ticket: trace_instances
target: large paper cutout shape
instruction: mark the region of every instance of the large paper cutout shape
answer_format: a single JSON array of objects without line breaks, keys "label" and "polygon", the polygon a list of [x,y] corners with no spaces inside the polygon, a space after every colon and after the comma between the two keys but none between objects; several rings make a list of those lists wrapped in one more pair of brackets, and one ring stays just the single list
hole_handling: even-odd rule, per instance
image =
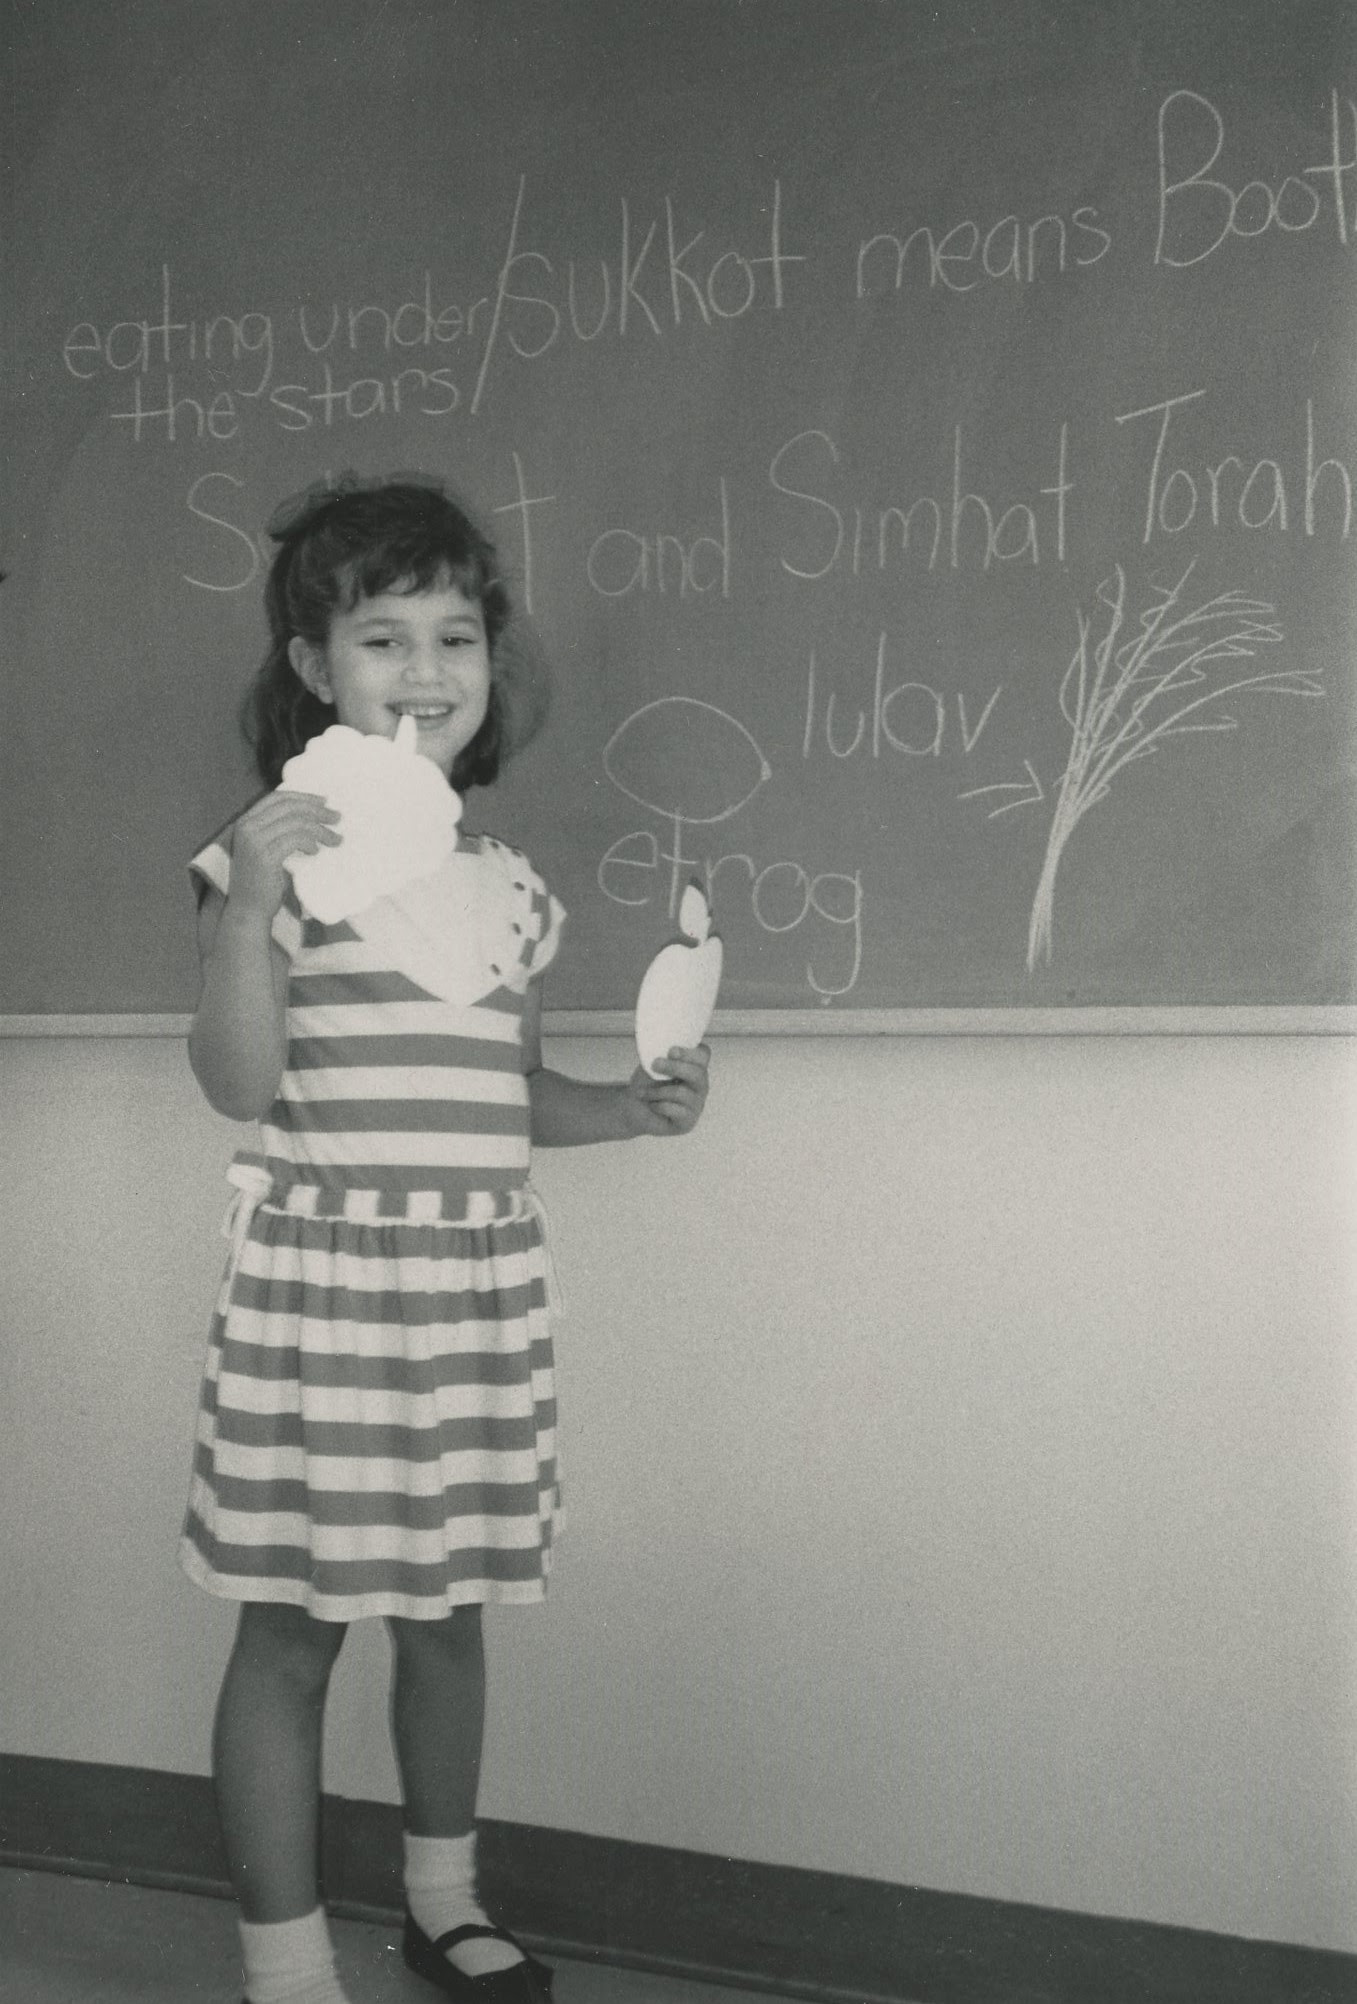
[{"label": "large paper cutout shape", "polygon": [[283,766],[281,788],[319,794],[340,816],[340,844],[287,859],[298,898],[307,911],[327,925],[350,918],[409,883],[431,877],[455,848],[462,803],[434,762],[418,752],[416,719],[401,717],[394,739],[360,732],[341,724],[332,725]]},{"label": "large paper cutout shape", "polygon": [[636,1045],[643,1067],[653,1077],[663,1076],[656,1067],[673,1047],[695,1048],[701,1041],[713,1013],[723,966],[723,942],[713,930],[709,904],[698,883],[686,887],[679,908],[680,937],[662,948],[647,968],[638,991],[635,1022]]},{"label": "large paper cutout shape", "polygon": [[[509,939],[518,950],[522,944],[502,924],[502,901],[485,858],[473,850],[460,850],[449,856],[432,876],[409,883],[352,917],[351,922],[381,964],[402,973],[424,991],[456,1006],[470,1005],[503,985],[503,978],[511,973]],[[502,940],[495,935],[495,913],[501,913]],[[501,949],[506,957],[492,965],[490,957]]]}]

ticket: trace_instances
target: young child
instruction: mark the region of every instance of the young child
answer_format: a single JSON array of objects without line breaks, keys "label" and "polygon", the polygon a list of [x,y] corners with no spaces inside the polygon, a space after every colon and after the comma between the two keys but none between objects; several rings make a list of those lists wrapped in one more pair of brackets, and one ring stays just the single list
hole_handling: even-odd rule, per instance
[{"label": "young child", "polygon": [[[540,976],[556,952],[564,912],[520,853],[460,829],[443,874],[448,920],[438,944],[447,1000],[393,964],[379,901],[350,920],[323,925],[300,905],[286,864],[343,840],[320,795],[269,790],[191,863],[200,896],[201,995],[189,1039],[192,1067],[214,1109],[261,1125],[263,1157],[238,1157],[232,1250],[212,1327],[181,1560],[207,1591],[243,1603],[216,1716],[212,1763],[227,1856],[240,1907],[247,2004],[344,2004],[319,1898],[317,1859],[323,1710],[329,1677],[350,1619],[384,1616],[393,1639],[392,1731],[405,1808],[406,1961],[448,1996],[483,2004],[543,2004],[551,1973],[485,1917],[476,1900],[474,1820],[485,1704],[481,1604],[542,1598],[559,1516],[552,1355],[541,1217],[528,1183],[529,1147],[687,1133],[707,1095],[707,1049],[674,1051],[664,1076],[602,1085],[570,1079],[542,1065]],[[459,793],[490,781],[540,720],[540,691],[489,542],[439,485],[410,477],[370,483],[349,478],[291,502],[270,528],[278,547],[265,590],[272,645],[251,693],[251,731],[261,775],[275,790],[285,761],[333,722],[393,739],[404,716],[416,719],[418,749]]]}]

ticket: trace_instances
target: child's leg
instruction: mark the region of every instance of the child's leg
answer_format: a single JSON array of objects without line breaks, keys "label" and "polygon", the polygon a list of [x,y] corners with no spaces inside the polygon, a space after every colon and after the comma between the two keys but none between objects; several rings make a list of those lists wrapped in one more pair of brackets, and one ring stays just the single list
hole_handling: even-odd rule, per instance
[{"label": "child's leg", "polygon": [[344,1994],[335,1978],[326,1924],[319,1903],[318,1838],[323,1717],[328,1681],[346,1631],[343,1625],[316,1621],[297,1607],[250,1602],[244,1605],[218,1703],[213,1744],[213,1765],[217,1804],[230,1873],[242,1914],[242,1939],[250,2004],[296,1998],[310,2004],[342,2004]]},{"label": "child's leg", "polygon": [[[485,1707],[485,1669],[480,1607],[472,1604],[439,1621],[391,1620],[395,1655],[391,1724],[405,1805],[407,1897],[412,1917],[430,1941],[462,1925],[486,1921],[476,1898],[474,1825]],[[478,1976],[512,1968],[523,1959],[506,1941],[475,1937],[448,1950],[448,1960],[465,1975]],[[525,1986],[524,1998],[542,1994]]]},{"label": "child's leg", "polygon": [[480,1770],[485,1704],[485,1668],[480,1606],[471,1604],[438,1621],[392,1619],[389,1624],[395,1650],[391,1715],[392,1733],[402,1786],[406,1829],[422,1837],[459,1837],[473,1829]]},{"label": "child's leg", "polygon": [[330,1675],[345,1634],[344,1625],[317,1621],[298,1607],[250,1602],[244,1606],[217,1708],[213,1748],[217,1804],[233,1884],[245,1919],[255,1923],[291,1920],[309,1912],[317,1905],[319,1807],[324,1706]]}]

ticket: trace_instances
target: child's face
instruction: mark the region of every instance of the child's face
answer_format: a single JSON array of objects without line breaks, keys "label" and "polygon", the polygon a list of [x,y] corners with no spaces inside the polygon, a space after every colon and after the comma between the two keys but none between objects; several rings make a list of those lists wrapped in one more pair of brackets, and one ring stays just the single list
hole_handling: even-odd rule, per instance
[{"label": "child's face", "polygon": [[489,652],[481,608],[455,585],[448,583],[410,593],[394,591],[359,600],[352,610],[335,613],[323,649],[295,637],[288,648],[293,667],[312,692],[334,705],[338,721],[363,733],[393,738],[402,715],[413,714],[418,726],[418,749],[449,776],[456,756],[472,741],[486,716],[491,680]]}]

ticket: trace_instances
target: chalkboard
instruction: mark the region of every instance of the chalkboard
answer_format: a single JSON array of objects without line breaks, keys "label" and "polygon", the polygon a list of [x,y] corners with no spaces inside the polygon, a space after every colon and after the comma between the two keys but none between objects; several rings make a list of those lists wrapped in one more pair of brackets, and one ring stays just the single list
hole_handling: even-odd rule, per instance
[{"label": "chalkboard", "polygon": [[572,912],[548,1002],[581,1010],[626,1008],[689,875],[707,880],[726,947],[726,1006],[783,1011],[1352,1003],[1357,997],[1357,522],[1357,10],[1342,0],[445,0],[53,0],[6,9],[6,415],[1,1009],[21,1013],[186,1011],[197,981],[183,860],[252,793],[236,707],[262,651],[262,527],[276,502],[326,472],[426,469],[449,477],[490,519],[555,666],[555,711],[545,734],[467,816],[527,848]]}]

